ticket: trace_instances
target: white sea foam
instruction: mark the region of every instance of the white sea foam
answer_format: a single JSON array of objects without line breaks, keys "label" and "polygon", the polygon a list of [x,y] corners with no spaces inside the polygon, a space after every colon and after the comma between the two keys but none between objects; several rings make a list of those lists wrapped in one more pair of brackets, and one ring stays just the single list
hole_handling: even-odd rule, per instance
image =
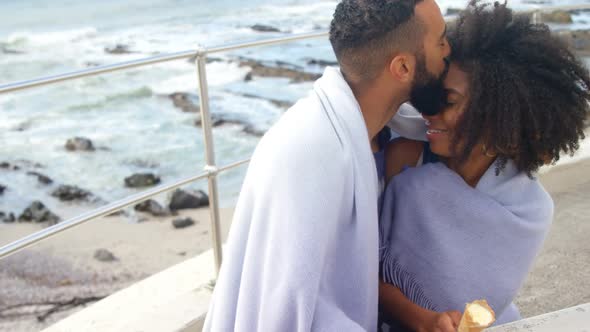
[{"label": "white sea foam", "polygon": [[97,34],[97,29],[93,27],[85,27],[85,28],[61,31],[54,31],[37,33],[25,32],[17,32],[10,34],[5,42],[10,45],[12,44],[32,46],[44,46],[62,43],[76,42],[88,38],[94,38]]}]

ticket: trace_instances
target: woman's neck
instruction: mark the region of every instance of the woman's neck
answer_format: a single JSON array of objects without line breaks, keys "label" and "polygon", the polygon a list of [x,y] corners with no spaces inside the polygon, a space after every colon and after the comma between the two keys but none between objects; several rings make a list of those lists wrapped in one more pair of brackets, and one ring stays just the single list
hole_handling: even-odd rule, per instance
[{"label": "woman's neck", "polygon": [[459,157],[448,158],[443,160],[446,165],[462,177],[466,183],[472,187],[476,187],[481,178],[497,158],[486,156],[478,146],[476,146],[467,160],[462,164]]}]

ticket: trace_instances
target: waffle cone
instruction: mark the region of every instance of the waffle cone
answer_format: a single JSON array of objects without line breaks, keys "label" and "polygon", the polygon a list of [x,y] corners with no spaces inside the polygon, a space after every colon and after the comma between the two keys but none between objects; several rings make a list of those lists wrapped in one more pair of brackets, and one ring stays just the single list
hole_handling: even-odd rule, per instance
[{"label": "waffle cone", "polygon": [[[485,300],[478,300],[473,302],[466,305],[464,313],[462,317],[458,328],[458,332],[480,332],[491,325],[495,320],[495,313]],[[491,314],[493,318],[491,322],[485,326],[479,325],[474,319],[470,310],[470,306],[475,304],[479,305],[488,310]]]}]

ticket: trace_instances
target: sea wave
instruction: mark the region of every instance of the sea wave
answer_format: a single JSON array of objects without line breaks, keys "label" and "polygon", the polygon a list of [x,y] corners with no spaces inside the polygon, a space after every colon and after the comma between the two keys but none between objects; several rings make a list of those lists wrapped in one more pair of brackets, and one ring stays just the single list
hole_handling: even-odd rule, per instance
[{"label": "sea wave", "polygon": [[22,31],[24,32],[15,32],[9,35],[5,41],[0,41],[4,43],[8,46],[43,46],[63,43],[76,42],[85,39],[96,37],[98,33],[97,29],[93,27],[86,27],[84,28],[60,31],[42,32],[37,32],[37,33]]}]

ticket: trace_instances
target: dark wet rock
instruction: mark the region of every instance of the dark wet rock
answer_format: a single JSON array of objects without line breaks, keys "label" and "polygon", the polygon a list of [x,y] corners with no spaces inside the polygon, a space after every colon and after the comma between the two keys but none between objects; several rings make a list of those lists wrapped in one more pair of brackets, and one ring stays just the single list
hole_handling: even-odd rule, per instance
[{"label": "dark wet rock", "polygon": [[49,210],[42,202],[38,201],[34,201],[28,206],[18,218],[18,222],[35,222],[39,223],[44,222],[48,222],[51,224],[55,224],[59,222],[60,218]]},{"label": "dark wet rock", "polygon": [[7,188],[7,187],[1,184],[0,185],[0,195],[3,195]]},{"label": "dark wet rock", "polygon": [[234,119],[230,119],[216,118],[217,119],[213,120],[213,125],[214,127],[218,127],[227,125],[231,126],[232,125],[239,125],[243,126],[248,124],[247,123],[241,120]]},{"label": "dark wet rock", "polygon": [[91,140],[83,137],[73,137],[75,138],[68,139],[65,145],[65,148],[69,151],[94,151],[95,149],[93,144]]},{"label": "dark wet rock", "polygon": [[278,77],[289,78],[293,82],[297,82],[314,81],[321,77],[321,74],[313,73],[309,73],[302,70],[301,67],[283,62],[275,62],[271,64],[267,64],[256,60],[248,59],[240,59],[240,66],[242,67],[246,66],[251,68],[250,74],[253,76],[264,77]]},{"label": "dark wet rock", "polygon": [[134,188],[143,187],[147,187],[159,184],[161,182],[160,178],[156,175],[151,173],[138,173],[128,177],[124,179],[126,187]]},{"label": "dark wet rock", "polygon": [[52,196],[57,198],[62,201],[87,201],[95,196],[92,193],[86,190],[80,188],[76,186],[66,185],[61,185],[51,193]]},{"label": "dark wet rock", "polygon": [[150,199],[138,204],[134,207],[136,211],[148,213],[154,216],[159,217],[167,216],[171,213],[156,201],[151,199]]},{"label": "dark wet rock", "polygon": [[99,249],[95,251],[94,256],[95,259],[102,262],[112,262],[117,260],[117,259],[113,253],[105,249]]},{"label": "dark wet rock", "polygon": [[190,226],[195,225],[195,221],[189,217],[185,218],[173,219],[172,224],[174,228],[179,229],[185,228]]},{"label": "dark wet rock", "polygon": [[41,164],[40,163],[24,159],[19,159],[15,162],[20,166],[26,168],[43,168],[45,167]]},{"label": "dark wet rock", "polygon": [[107,217],[111,217],[124,216],[128,216],[127,212],[126,212],[123,210],[119,210],[117,211],[112,213],[106,216]]},{"label": "dark wet rock", "polygon": [[249,72],[249,74],[248,72],[244,78],[244,81],[247,82],[251,81],[253,80],[253,76],[251,72]]},{"label": "dark wet rock", "polygon": [[[211,114],[211,124],[214,128],[215,127],[226,125],[233,125],[246,124],[243,121],[234,119],[226,119],[219,115],[213,114]],[[202,126],[202,118],[199,114],[195,120],[194,124],[197,126]]]},{"label": "dark wet rock", "polygon": [[181,189],[178,189],[173,192],[169,205],[169,210],[174,211],[184,209],[192,209],[207,206],[209,205],[209,200],[207,194],[200,190],[196,192],[185,191]]},{"label": "dark wet rock", "polygon": [[115,55],[122,54],[127,54],[134,53],[129,50],[129,46],[127,45],[122,44],[118,44],[113,47],[107,47],[103,50],[107,53],[112,54],[117,54]]},{"label": "dark wet rock", "polygon": [[277,28],[272,26],[260,24],[256,24],[252,26],[251,25],[251,29],[255,31],[262,32],[281,32],[280,29]]},{"label": "dark wet rock", "polygon": [[182,92],[176,92],[167,96],[172,100],[175,107],[180,108],[183,112],[196,113],[200,112],[200,108],[192,99],[194,98],[199,99],[196,97],[192,97],[190,94]]},{"label": "dark wet rock", "polygon": [[569,24],[573,23],[573,20],[571,15],[569,12],[565,11],[557,10],[559,11],[548,12],[544,12],[541,14],[542,20],[545,23],[550,23]]},{"label": "dark wet rock", "polygon": [[311,59],[307,61],[308,66],[309,65],[313,65],[322,67],[331,66],[338,66],[338,62],[334,61],[312,59]]},{"label": "dark wet rock", "polygon": [[0,212],[0,222],[11,223],[15,222],[16,220],[14,213],[8,213],[1,211]]},{"label": "dark wet rock", "polygon": [[265,133],[267,131],[254,127],[256,126],[251,125],[247,125],[249,126],[244,127],[243,131],[247,134],[259,137],[262,137]]},{"label": "dark wet rock", "polygon": [[46,185],[53,183],[53,180],[47,176],[38,172],[32,171],[30,171],[26,174],[37,177],[38,181],[43,184]]},{"label": "dark wet rock", "polygon": [[12,164],[8,162],[1,162],[0,165],[0,169],[11,170],[20,170],[21,168],[20,166],[13,164]]}]

